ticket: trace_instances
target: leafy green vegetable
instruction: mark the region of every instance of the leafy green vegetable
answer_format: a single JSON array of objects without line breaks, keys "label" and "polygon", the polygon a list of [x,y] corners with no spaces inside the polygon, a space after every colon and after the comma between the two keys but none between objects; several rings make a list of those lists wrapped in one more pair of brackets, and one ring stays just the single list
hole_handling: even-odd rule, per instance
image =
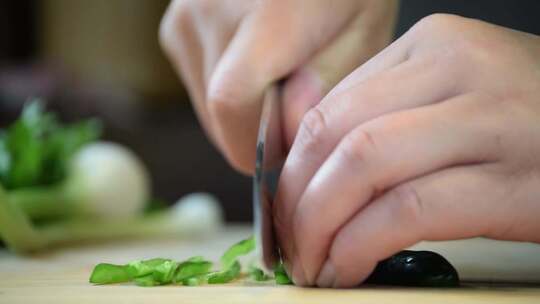
[{"label": "leafy green vegetable", "polygon": [[90,282],[96,284],[106,284],[115,283],[126,282],[131,280],[131,276],[129,274],[125,265],[117,265],[105,263],[101,263],[96,266],[93,271],[90,277]]},{"label": "leafy green vegetable", "polygon": [[241,269],[241,264],[237,261],[236,261],[229,267],[224,270],[208,274],[208,283],[211,284],[222,284],[227,283],[239,277]]},{"label": "leafy green vegetable", "polygon": [[30,251],[42,248],[47,244],[47,240],[36,230],[24,212],[12,204],[8,200],[4,189],[0,186],[0,236],[8,247],[15,252],[21,252]]},{"label": "leafy green vegetable", "polygon": [[171,261],[171,260],[159,258],[155,258],[149,260],[141,261],[139,260],[128,263],[127,267],[127,271],[131,277],[140,277],[145,276],[154,272],[157,267],[167,261]]},{"label": "leafy green vegetable", "polygon": [[61,125],[54,114],[45,112],[40,101],[36,100],[26,105],[19,119],[0,135],[0,182],[7,190],[39,185],[48,185],[60,182],[66,176],[68,163],[72,155],[82,146],[98,138],[101,132],[100,123],[94,120],[88,120],[69,125]]},{"label": "leafy green vegetable", "polygon": [[282,263],[279,263],[274,270],[274,274],[276,283],[281,285],[285,285],[292,284],[292,282],[286,272]]},{"label": "leafy green vegetable", "polygon": [[191,259],[187,261],[182,263],[181,262],[178,268],[178,271],[175,277],[175,281],[178,282],[184,283],[186,279],[189,279],[196,276],[207,274],[210,270],[212,266],[212,262],[196,259],[197,260]]},{"label": "leafy green vegetable", "polygon": [[253,251],[255,247],[255,241],[254,236],[245,240],[243,240],[233,245],[224,253],[220,259],[223,269],[227,269],[235,264],[236,260],[239,256],[245,255]]},{"label": "leafy green vegetable", "polygon": [[181,281],[182,285],[189,286],[197,286],[202,284],[207,283],[208,278],[208,274],[201,274],[203,275],[199,275],[187,278]]},{"label": "leafy green vegetable", "polygon": [[134,281],[136,285],[144,287],[149,287],[162,285],[161,282],[157,281],[152,274],[150,274],[148,275],[136,278],[132,281]]},{"label": "leafy green vegetable", "polygon": [[[108,276],[102,273],[98,284],[114,283],[116,281],[112,277],[120,270],[124,271],[126,276],[139,286],[154,286],[175,283],[179,283],[186,286],[195,286],[203,284],[222,284],[230,282],[240,277],[241,273],[241,265],[237,258],[243,255],[248,254],[254,250],[254,238],[252,237],[235,244],[228,249],[221,257],[222,269],[218,271],[211,271],[212,263],[200,256],[196,256],[181,262],[176,262],[169,259],[158,258],[142,261],[133,261],[124,266],[120,265],[103,264],[99,264],[93,272],[92,278],[101,265],[110,265],[112,273]],[[250,267],[249,274],[257,281],[264,281],[271,278],[260,269],[255,267]],[[290,282],[281,265],[281,270],[276,272],[276,281],[279,284],[286,284]],[[106,272],[107,268],[99,270]]]},{"label": "leafy green vegetable", "polygon": [[270,275],[269,277],[264,271],[259,268],[253,266],[249,269],[248,273],[251,278],[256,281],[266,281],[270,279]]},{"label": "leafy green vegetable", "polygon": [[174,261],[164,261],[164,262],[156,266],[153,273],[153,277],[156,281],[161,283],[162,284],[167,284],[172,282],[179,264],[180,263],[178,263]]}]

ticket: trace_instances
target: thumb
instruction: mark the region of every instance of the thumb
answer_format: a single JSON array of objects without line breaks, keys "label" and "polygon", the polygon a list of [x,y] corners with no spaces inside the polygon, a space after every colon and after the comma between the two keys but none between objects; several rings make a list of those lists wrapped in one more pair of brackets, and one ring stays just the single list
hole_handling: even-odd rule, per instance
[{"label": "thumb", "polygon": [[254,164],[256,137],[261,109],[262,94],[267,86],[292,72],[304,63],[333,38],[356,15],[360,1],[346,1],[308,0],[282,1],[270,0],[261,2],[242,22],[223,56],[218,63],[210,80],[207,93],[209,113],[213,123],[214,132],[218,138],[218,144],[228,161],[237,169],[246,173],[252,172]]}]

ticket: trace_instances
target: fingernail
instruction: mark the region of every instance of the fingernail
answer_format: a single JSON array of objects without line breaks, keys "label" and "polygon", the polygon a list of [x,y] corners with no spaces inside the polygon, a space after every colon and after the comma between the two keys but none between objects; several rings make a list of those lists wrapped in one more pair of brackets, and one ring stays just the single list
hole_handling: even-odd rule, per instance
[{"label": "fingernail", "polygon": [[333,286],[335,279],[335,269],[331,262],[330,261],[326,261],[318,277],[316,282],[317,286],[325,288],[328,288]]}]

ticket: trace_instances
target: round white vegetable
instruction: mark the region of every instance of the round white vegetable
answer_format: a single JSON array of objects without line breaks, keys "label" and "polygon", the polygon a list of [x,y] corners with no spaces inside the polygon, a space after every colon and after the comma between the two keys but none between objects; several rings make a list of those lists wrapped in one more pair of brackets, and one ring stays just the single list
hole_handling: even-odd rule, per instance
[{"label": "round white vegetable", "polygon": [[224,217],[221,205],[215,197],[208,193],[192,193],[181,198],[172,206],[173,210],[172,211],[175,215],[175,220],[183,223],[185,227],[188,227],[194,231],[203,231],[207,230],[210,231],[222,225]]},{"label": "round white vegetable", "polygon": [[80,149],[73,158],[70,168],[70,179],[69,190],[79,194],[79,206],[84,213],[104,219],[125,218],[131,218],[142,212],[149,198],[150,190],[150,183],[147,169],[134,153],[124,146],[110,142],[100,141],[87,145]]}]

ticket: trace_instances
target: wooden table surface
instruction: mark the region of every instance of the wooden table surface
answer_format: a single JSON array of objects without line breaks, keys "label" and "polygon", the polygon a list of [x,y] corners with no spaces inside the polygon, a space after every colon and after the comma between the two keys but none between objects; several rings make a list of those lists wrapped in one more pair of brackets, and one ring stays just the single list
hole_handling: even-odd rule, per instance
[{"label": "wooden table surface", "polygon": [[94,265],[99,262],[124,263],[131,260],[156,257],[167,257],[181,260],[194,255],[202,255],[210,259],[217,260],[222,252],[231,244],[250,235],[249,227],[228,227],[215,235],[196,240],[175,239],[147,240],[134,240],[72,246],[28,257],[16,256],[6,251],[0,251],[0,303],[120,303],[173,303],[177,304],[192,303],[213,303],[217,304],[238,303],[262,304],[267,303],[356,303],[526,303],[540,303],[540,286],[531,286],[523,285],[505,286],[467,285],[454,289],[393,288],[385,287],[364,287],[346,290],[338,290],[276,286],[273,282],[259,283],[240,281],[233,284],[194,287],[170,286],[144,288],[126,284],[102,286],[94,286],[88,283],[88,277]]}]

